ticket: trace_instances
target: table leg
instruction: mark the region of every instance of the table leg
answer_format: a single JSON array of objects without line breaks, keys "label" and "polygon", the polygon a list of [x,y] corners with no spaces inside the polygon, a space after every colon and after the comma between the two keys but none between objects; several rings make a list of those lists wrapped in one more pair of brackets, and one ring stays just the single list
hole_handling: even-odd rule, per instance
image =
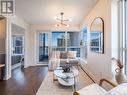
[{"label": "table leg", "polygon": [[53,84],[54,82],[54,72],[53,74]]},{"label": "table leg", "polygon": [[74,83],[73,88],[73,92],[77,91],[76,90],[76,85]]},{"label": "table leg", "polygon": [[53,83],[56,81],[58,81],[58,79],[55,79],[55,76],[53,72]]},{"label": "table leg", "polygon": [[74,76],[74,83],[73,88],[73,92],[76,92],[76,81]]}]

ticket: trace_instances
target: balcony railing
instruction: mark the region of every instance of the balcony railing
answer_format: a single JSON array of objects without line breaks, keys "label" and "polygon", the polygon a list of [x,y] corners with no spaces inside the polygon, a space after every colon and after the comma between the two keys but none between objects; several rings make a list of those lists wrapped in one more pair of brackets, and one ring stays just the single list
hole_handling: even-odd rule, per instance
[{"label": "balcony railing", "polygon": [[89,48],[93,51],[97,52],[101,52],[102,50],[103,49],[98,46],[92,46]]},{"label": "balcony railing", "polygon": [[[77,51],[77,57],[80,57],[80,47],[75,47],[77,46],[73,47],[67,47],[67,51]],[[52,47],[52,50],[65,51],[66,51],[66,47]]]}]

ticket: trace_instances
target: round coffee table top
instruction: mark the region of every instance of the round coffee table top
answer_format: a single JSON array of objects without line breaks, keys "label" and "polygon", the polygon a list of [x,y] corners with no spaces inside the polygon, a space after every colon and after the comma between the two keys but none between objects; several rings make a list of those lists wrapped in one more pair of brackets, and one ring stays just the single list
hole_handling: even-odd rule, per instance
[{"label": "round coffee table top", "polygon": [[73,78],[77,76],[78,76],[79,72],[78,69],[77,69],[74,67],[70,67],[70,72],[64,72],[62,68],[63,67],[59,67],[55,69],[54,72],[55,75],[60,78]]},{"label": "round coffee table top", "polygon": [[65,86],[71,86],[75,84],[74,79],[75,77],[79,75],[79,73],[78,69],[77,69],[74,67],[70,67],[70,72],[63,72],[63,71],[62,67],[60,67],[54,70],[54,76],[55,74],[58,78],[59,83]]}]

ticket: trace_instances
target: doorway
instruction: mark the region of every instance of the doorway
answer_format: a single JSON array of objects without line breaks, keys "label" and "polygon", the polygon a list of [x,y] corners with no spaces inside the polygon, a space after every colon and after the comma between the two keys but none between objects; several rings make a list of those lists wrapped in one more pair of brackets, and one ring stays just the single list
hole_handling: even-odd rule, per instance
[{"label": "doorway", "polygon": [[38,35],[38,50],[37,48],[38,52],[38,64],[47,64],[48,63],[49,55],[49,34],[45,32],[39,32]]},{"label": "doorway", "polygon": [[1,16],[0,17],[0,78],[2,81],[5,77],[6,79],[6,72],[5,74],[6,70],[5,72],[7,64],[6,65],[7,60],[6,62],[7,57],[6,59],[7,54],[6,49],[6,37],[7,39],[6,34],[6,18]]},{"label": "doorway", "polygon": [[11,26],[12,31],[11,29],[12,35],[12,45],[11,60],[11,65],[12,69],[14,69],[18,67],[20,67],[24,68],[24,64],[25,50],[24,52],[25,44],[25,38],[24,40],[25,36],[25,29],[17,25],[12,23]]}]

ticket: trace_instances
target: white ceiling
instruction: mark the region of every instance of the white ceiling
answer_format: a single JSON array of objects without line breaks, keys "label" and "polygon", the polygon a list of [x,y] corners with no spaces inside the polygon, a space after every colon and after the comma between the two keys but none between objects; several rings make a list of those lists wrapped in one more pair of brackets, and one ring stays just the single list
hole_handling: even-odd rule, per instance
[{"label": "white ceiling", "polygon": [[60,16],[60,12],[64,12],[65,14],[65,18],[71,18],[72,20],[73,21],[69,24],[80,24],[81,22],[84,18],[94,6],[97,2],[99,0],[15,0],[16,2],[16,14],[20,17],[27,21],[28,23],[33,24],[42,24],[46,25],[51,24],[55,24],[56,22],[53,18],[56,16]]}]

